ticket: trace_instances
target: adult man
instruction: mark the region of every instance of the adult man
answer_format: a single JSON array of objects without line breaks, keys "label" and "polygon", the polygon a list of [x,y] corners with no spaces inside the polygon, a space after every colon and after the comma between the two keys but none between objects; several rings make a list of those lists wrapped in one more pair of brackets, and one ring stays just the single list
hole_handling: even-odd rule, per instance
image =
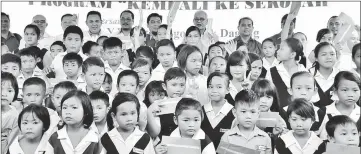
[{"label": "adult man", "polygon": [[343,25],[342,21],[339,21],[341,20],[337,17],[339,16],[332,16],[329,20],[327,24],[327,28],[334,34],[335,37],[338,33],[339,28]]},{"label": "adult man", "polygon": [[241,46],[246,46],[249,52],[252,52],[259,55],[261,57],[265,56],[264,55],[262,51],[262,47],[261,43],[251,37],[253,32],[254,27],[253,26],[253,21],[251,18],[247,17],[240,18],[238,26],[239,36],[238,36],[232,40],[236,42],[237,49]]},{"label": "adult man", "polygon": [[[279,48],[282,40],[281,39],[281,32],[277,34],[276,34],[271,37],[270,37],[274,42],[276,45],[278,51]],[[292,37],[294,33],[293,32],[295,28],[296,20],[296,18],[294,18],[290,24],[288,34],[288,38],[291,38]],[[286,14],[282,17],[281,22],[281,29],[283,29],[285,25],[286,19],[287,21],[288,14]]]},{"label": "adult man", "polygon": [[[64,14],[61,18],[61,26],[63,31],[68,27],[72,25],[77,25],[77,17],[71,14]],[[62,33],[58,35],[57,35],[55,39],[57,41],[63,41],[63,33]]]},{"label": "adult man", "polygon": [[121,27],[120,31],[118,31],[112,36],[117,37],[122,41],[123,45],[123,49],[129,49],[133,47],[133,45],[131,41],[130,32],[133,26],[134,22],[134,13],[129,10],[124,10],[120,15],[120,19]]},{"label": "adult man", "polygon": [[151,13],[147,18],[147,26],[149,29],[149,34],[146,35],[146,45],[154,48],[155,47],[157,32],[159,27],[162,23],[162,16],[157,13]]},{"label": "adult man", "polygon": [[207,31],[208,18],[207,13],[201,10],[199,11],[198,11],[194,14],[194,18],[193,20],[194,26],[198,27],[200,29],[201,35],[201,41],[204,46],[208,48],[210,45],[218,41],[218,36],[213,32],[209,28]]},{"label": "adult man", "polygon": [[100,12],[96,11],[91,11],[87,13],[86,24],[87,25],[89,30],[83,32],[84,36],[84,43],[88,41],[91,41],[96,42],[99,37],[102,36],[108,36],[111,34],[109,33],[108,33],[104,30],[101,29],[102,23],[102,18]]},{"label": "adult man", "polygon": [[10,19],[9,15],[3,12],[1,12],[1,42],[5,44],[8,48],[10,52],[12,52],[17,53],[19,49],[20,40],[23,38],[18,34],[14,33],[12,33],[9,31],[10,27]]}]

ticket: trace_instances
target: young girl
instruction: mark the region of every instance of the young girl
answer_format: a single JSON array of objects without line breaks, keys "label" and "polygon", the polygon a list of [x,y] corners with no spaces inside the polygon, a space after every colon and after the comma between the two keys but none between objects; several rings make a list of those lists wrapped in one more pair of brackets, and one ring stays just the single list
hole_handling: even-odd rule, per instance
[{"label": "young girl", "polygon": [[18,91],[18,86],[16,78],[10,73],[6,72],[1,72],[1,125],[1,141],[2,153],[6,152],[8,149],[8,147],[12,142],[19,132],[17,121],[18,117],[18,112],[15,107],[11,106],[10,104],[17,99]]},{"label": "young girl", "polygon": [[48,110],[44,107],[39,105],[34,104],[30,104],[22,110],[19,116],[18,124],[21,131],[22,135],[15,138],[14,142],[10,145],[8,153],[13,154],[21,154],[30,153],[47,153],[51,151],[46,151],[47,147],[51,145],[46,141],[49,138],[43,137],[44,133],[49,129],[50,123],[50,118]]},{"label": "young girl", "polygon": [[208,73],[210,74],[214,72],[226,73],[226,69],[227,61],[224,57],[220,56],[217,56],[215,57],[210,60],[208,68],[209,68]]},{"label": "young girl", "polygon": [[[325,42],[332,43],[333,41],[333,37],[334,37],[332,32],[329,29],[325,28],[320,30],[319,30],[317,34],[316,41],[319,43]],[[312,63],[316,62],[315,61],[315,55],[314,50],[313,50],[308,57],[308,60]]]},{"label": "young girl", "polygon": [[207,52],[205,56],[204,54],[203,70],[203,74],[205,75],[212,74],[210,73],[209,72],[210,60],[211,60],[215,57],[219,56],[223,57],[225,56],[224,53],[225,53],[223,49],[223,48],[218,45],[214,44],[213,44],[211,45],[210,45],[208,49],[208,54]]},{"label": "young girl", "polygon": [[168,25],[164,24],[163,24],[159,26],[157,33],[157,37],[158,41],[162,40],[163,39],[171,39],[169,40],[173,41],[172,36],[172,30],[170,30],[170,38],[167,38],[167,33]]},{"label": "young girl", "polygon": [[218,72],[215,72],[210,74],[207,80],[208,94],[210,99],[210,103],[205,104],[202,108],[205,114],[204,119],[201,124],[201,128],[205,133],[209,135],[210,138],[213,142],[215,147],[218,147],[220,140],[222,136],[227,130],[231,129],[232,122],[235,118],[231,110],[232,110],[233,106],[226,101],[225,97],[228,92],[229,86],[229,78],[226,74],[222,74]]},{"label": "young girl", "polygon": [[[278,94],[281,96],[279,101],[280,103],[280,107],[284,107],[284,106],[288,105],[288,101],[290,97],[290,95],[287,91],[287,89],[291,86],[289,85],[291,76],[296,72],[303,71],[307,71],[305,68],[305,58],[303,52],[303,47],[300,41],[294,38],[289,38],[281,42],[280,48],[277,52],[277,59],[282,63],[280,63],[276,66],[271,68],[270,71],[270,78],[269,80],[273,82],[275,85],[277,89]],[[300,63],[296,62],[300,59]]]},{"label": "young girl", "polygon": [[292,101],[287,110],[287,114],[292,130],[280,136],[276,141],[275,151],[274,154],[298,154],[302,153],[313,154],[321,154],[324,152],[322,146],[323,140],[317,137],[317,135],[310,130],[312,124],[315,120],[315,113],[313,108],[311,104],[306,101],[308,100],[302,99],[296,99]]},{"label": "young girl", "polygon": [[352,49],[352,57],[354,64],[355,62],[356,67],[355,69],[351,69],[351,73],[352,72],[359,76],[360,78],[361,68],[360,60],[361,56],[361,43],[357,43],[359,44],[354,45]]},{"label": "young girl", "polygon": [[250,59],[251,69],[246,71],[247,80],[249,84],[248,87],[249,90],[254,82],[259,78],[265,78],[266,74],[267,74],[267,70],[263,67],[263,62],[261,58],[257,54],[253,53],[248,53],[248,55]]},{"label": "young girl", "polygon": [[114,99],[112,103],[111,108],[108,113],[107,117],[107,121],[108,127],[110,131],[104,134],[101,138],[101,142],[104,148],[104,153],[110,154],[123,153],[139,153],[140,151],[144,154],[155,154],[152,141],[149,135],[139,130],[140,129],[136,126],[138,122],[139,116],[140,105],[137,98],[133,94],[125,93],[119,93]]},{"label": "young girl", "polygon": [[227,73],[231,80],[229,88],[229,95],[227,94],[226,98],[229,103],[233,105],[234,105],[234,100],[237,93],[242,90],[249,85],[245,82],[246,78],[246,71],[250,69],[250,61],[247,53],[238,51],[237,52],[233,52],[230,56],[227,63],[226,70]]},{"label": "young girl", "polygon": [[199,48],[203,56],[204,55],[207,53],[208,46],[207,48],[206,46],[202,44],[201,37],[201,33],[199,28],[195,26],[190,26],[186,31],[185,44],[196,46]]},{"label": "young girl", "polygon": [[110,94],[110,93],[112,90],[112,78],[109,73],[105,72],[104,83],[103,81],[102,88],[103,88],[105,93]]},{"label": "young girl", "polygon": [[360,95],[360,78],[353,73],[346,71],[340,71],[336,76],[334,82],[334,94],[339,98],[335,102],[325,107],[327,108],[326,112],[329,117],[331,116],[340,115],[346,115],[348,116],[355,121],[357,121],[360,117],[360,109],[359,105]]},{"label": "young girl", "polygon": [[186,82],[187,84],[185,93],[186,95],[190,95],[194,98],[198,100],[201,104],[205,104],[208,102],[207,87],[206,83],[207,79],[207,77],[202,75],[199,73],[202,67],[203,57],[201,52],[198,47],[189,45],[185,45],[181,50],[177,59],[180,68],[185,72],[187,76],[187,80]]},{"label": "young girl", "polygon": [[99,154],[100,150],[98,140],[98,135],[95,130],[89,128],[93,121],[93,111],[90,99],[88,95],[84,91],[74,90],[65,94],[61,102],[61,116],[63,121],[63,125],[59,125],[58,131],[51,135],[49,142],[51,146],[47,150],[57,154],[81,154],[85,153],[90,154]]},{"label": "young girl", "polygon": [[333,86],[334,79],[336,75],[339,71],[336,67],[335,69],[334,66],[337,60],[336,51],[333,45],[327,42],[322,42],[316,46],[315,51],[314,49],[315,57],[316,61],[314,62],[313,66],[310,70],[311,74],[314,76],[320,99],[317,104],[314,104],[319,107],[324,107],[331,104],[333,102],[331,98],[332,84]]},{"label": "young girl", "polygon": [[145,99],[143,100],[144,104],[148,107],[152,104],[157,100],[160,100],[165,98],[166,96],[166,91],[163,89],[162,84],[164,82],[160,81],[152,81],[146,86],[145,93]]},{"label": "young girl", "polygon": [[[276,45],[272,39],[268,38],[269,39],[265,39],[262,43],[262,50],[264,55],[265,55],[262,59],[263,63],[263,67],[268,71],[266,72],[270,72],[270,68],[275,66],[279,64],[279,62],[275,56],[276,48],[277,50]],[[267,73],[268,76],[271,73]]]}]

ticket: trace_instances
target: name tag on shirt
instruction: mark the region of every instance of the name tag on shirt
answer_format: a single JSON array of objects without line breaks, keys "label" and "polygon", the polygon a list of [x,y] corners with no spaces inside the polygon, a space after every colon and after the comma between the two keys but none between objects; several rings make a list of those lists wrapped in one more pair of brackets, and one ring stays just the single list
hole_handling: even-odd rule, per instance
[{"label": "name tag on shirt", "polygon": [[354,146],[350,146],[338,144],[332,143],[327,143],[326,149],[326,153],[324,154],[339,154],[343,153],[350,154],[360,154],[360,147]]},{"label": "name tag on shirt", "polygon": [[133,150],[134,153],[143,154],[144,152],[144,150],[137,148],[134,147]]},{"label": "name tag on shirt", "polygon": [[259,154],[262,152],[260,151],[259,151],[252,149],[237,145],[221,141],[218,147],[216,152],[219,154]]},{"label": "name tag on shirt", "polygon": [[257,127],[263,128],[270,127],[274,127],[276,126],[278,122],[279,114],[278,112],[260,112],[260,114],[259,118],[256,123]]},{"label": "name tag on shirt", "polygon": [[220,132],[223,133],[224,133],[230,130],[231,129],[228,129],[220,128]]}]

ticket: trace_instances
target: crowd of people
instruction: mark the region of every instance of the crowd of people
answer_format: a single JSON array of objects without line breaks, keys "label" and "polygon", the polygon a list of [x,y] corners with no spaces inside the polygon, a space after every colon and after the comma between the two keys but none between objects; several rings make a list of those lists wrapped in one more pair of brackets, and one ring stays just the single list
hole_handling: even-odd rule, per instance
[{"label": "crowd of people", "polygon": [[[25,27],[23,35],[10,32],[10,16],[2,11],[1,16],[1,140],[2,154],[31,154],[35,153],[56,154],[123,154],[128,153],[163,154],[176,145],[167,143],[170,137],[174,140],[188,138],[199,141],[201,154],[217,154],[223,149],[229,150],[227,144],[238,146],[242,150],[258,151],[262,154],[321,154],[325,152],[328,144],[334,144],[352,147],[360,147],[360,29],[356,25],[352,35],[348,35],[341,41],[335,39],[347,21],[337,16],[332,16],[324,28],[319,30],[316,38],[318,45],[314,48],[304,48],[308,38],[303,32],[295,32],[296,18],[295,13],[285,14],[281,19],[282,31],[260,42],[252,38],[253,20],[249,16],[239,19],[238,26],[239,36],[227,42],[220,41],[216,33],[207,27],[208,17],[206,12],[198,11],[194,14],[193,25],[186,29],[184,42],[176,47],[172,39],[172,20],[168,15],[167,24],[163,24],[164,18],[156,13],[150,13],[146,19],[148,31],[140,25],[134,25],[135,16],[131,10],[124,10],[120,15],[121,31],[111,34],[101,29],[102,17],[99,11],[89,11],[86,17],[87,30],[83,30],[77,26],[77,17],[72,14],[64,14],[61,18],[63,34],[52,37],[46,31],[48,24],[44,15],[33,16],[32,23]],[[276,117],[267,117],[273,113]]]}]

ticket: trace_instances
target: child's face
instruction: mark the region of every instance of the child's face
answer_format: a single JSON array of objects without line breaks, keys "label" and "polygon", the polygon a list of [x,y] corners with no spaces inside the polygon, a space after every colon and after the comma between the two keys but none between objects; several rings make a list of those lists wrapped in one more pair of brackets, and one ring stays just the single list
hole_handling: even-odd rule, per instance
[{"label": "child's face", "polygon": [[54,45],[50,47],[50,52],[51,50],[50,54],[52,58],[55,58],[56,55],[60,53],[65,52],[63,47],[59,45]]},{"label": "child's face", "polygon": [[109,94],[111,92],[112,88],[112,83],[110,83],[106,81],[107,82],[103,82],[102,86],[104,90],[105,93]]},{"label": "child's face", "polygon": [[24,113],[21,119],[21,126],[20,126],[22,134],[28,139],[34,139],[41,138],[43,134],[42,135],[43,131],[44,125],[42,121],[36,116],[36,114],[29,112],[25,112],[27,113]]},{"label": "child's face", "polygon": [[1,84],[1,105],[9,105],[13,100],[15,96],[15,90],[12,86],[10,81],[2,81]]},{"label": "child's face", "polygon": [[215,46],[211,48],[209,52],[209,59],[211,59],[217,56],[223,56],[223,52],[221,48],[217,46]]},{"label": "child's face", "polygon": [[249,76],[250,74],[250,79],[253,81],[257,80],[261,74],[263,66],[263,64],[261,60],[257,60],[251,63],[251,70]]},{"label": "child's face", "polygon": [[119,126],[120,129],[125,131],[129,131],[134,129],[138,120],[138,115],[135,102],[125,102],[116,107],[116,114],[112,113],[111,114],[113,118],[113,120],[115,120]]},{"label": "child's face", "polygon": [[246,45],[244,45],[240,46],[238,49],[237,47],[237,51],[240,51],[248,53],[248,49]]},{"label": "child's face", "polygon": [[349,123],[348,124],[342,125],[337,125],[334,132],[334,137],[330,137],[330,141],[337,144],[349,145],[354,146],[358,146],[359,144],[359,133],[355,124]]},{"label": "child's face", "polygon": [[213,101],[217,101],[215,102],[223,101],[225,97],[226,94],[229,93],[228,88],[227,82],[226,84],[226,79],[222,77],[217,76],[213,77],[213,78],[208,86],[208,95],[212,102]]},{"label": "child's face", "polygon": [[100,44],[98,45],[102,47],[103,45],[104,40],[108,39],[105,37],[104,37],[100,39],[98,39],[97,43]]},{"label": "child's face", "polygon": [[[141,45],[145,44],[146,38],[144,37],[145,33],[144,35],[142,31],[140,31],[138,39],[138,41],[140,44]],[[135,40],[134,34],[131,38],[134,45],[135,41],[134,38]]]},{"label": "child's face", "polygon": [[213,59],[211,63],[210,62],[209,71],[211,73],[216,72],[225,73],[226,69],[226,61],[224,59],[220,58],[215,58],[217,59]]},{"label": "child's face", "polygon": [[24,39],[27,45],[36,45],[38,42],[38,37],[34,29],[32,28],[29,28],[25,29],[24,35]]},{"label": "child's face", "polygon": [[150,67],[149,65],[145,65],[147,66],[143,66],[135,68],[134,67],[134,71],[138,74],[139,78],[139,84],[140,86],[144,86],[148,81],[151,76]]},{"label": "child's face", "polygon": [[121,63],[122,53],[123,55],[122,47],[121,49],[118,45],[117,47],[111,48],[105,48],[104,52],[105,56],[104,54],[105,59],[107,59],[109,65],[112,66],[119,65]]},{"label": "child's face", "polygon": [[335,36],[331,33],[327,33],[329,34],[324,34],[322,38],[320,40],[320,44],[321,42],[325,42],[332,43],[333,41],[333,36]]},{"label": "child's face", "polygon": [[361,58],[360,54],[361,56],[361,51],[359,48],[356,52],[354,58],[353,56],[353,60],[357,68],[360,68],[361,66],[360,62]]},{"label": "child's face", "polygon": [[247,63],[244,61],[242,61],[240,65],[230,66],[230,74],[232,75],[233,79],[240,79],[244,78],[245,74],[248,69]]},{"label": "child's face", "polygon": [[173,79],[166,81],[165,87],[162,88],[166,89],[168,97],[173,98],[181,97],[184,94],[186,82],[185,78],[177,78]]},{"label": "child's face", "polygon": [[169,46],[162,46],[158,48],[157,58],[158,58],[163,67],[172,67],[175,60],[176,56],[175,52],[173,48]]},{"label": "child's face", "polygon": [[65,38],[63,42],[64,42],[64,46],[65,45],[68,52],[73,52],[77,53],[79,52],[81,47],[82,47],[82,42],[81,38],[79,34],[71,33],[69,33]]},{"label": "child's face", "polygon": [[101,47],[99,46],[92,46],[89,52],[89,56],[92,57],[100,57],[101,55]]},{"label": "child's face", "polygon": [[293,79],[292,87],[291,88],[291,92],[290,92],[294,99],[299,98],[303,98],[307,100],[308,101],[312,100],[311,99],[317,92],[315,85],[314,80],[312,77],[306,76],[298,76]]},{"label": "child's face", "polygon": [[58,89],[54,89],[54,92],[52,97],[52,101],[57,111],[60,112],[61,110],[61,106],[60,108],[61,102],[61,101],[63,97],[63,96],[69,91],[63,88],[56,88]]},{"label": "child's face", "polygon": [[158,41],[163,40],[161,39],[166,39],[166,35],[167,29],[163,28],[159,28],[157,34]]},{"label": "child's face", "polygon": [[92,88],[98,90],[100,89],[103,83],[105,75],[105,72],[104,67],[101,67],[93,65],[94,66],[89,66],[87,71],[84,76],[87,86]]},{"label": "child's face", "polygon": [[23,102],[28,105],[33,103],[38,105],[42,105],[43,101],[45,97],[45,89],[40,85],[28,85],[23,87]]},{"label": "child's face", "polygon": [[321,48],[318,54],[318,58],[317,56],[316,60],[319,64],[321,67],[328,68],[332,68],[336,62],[337,60],[336,52],[334,48],[330,46],[325,46]]},{"label": "child's face", "polygon": [[174,118],[174,122],[178,125],[180,132],[181,136],[187,138],[192,138],[195,133],[200,129],[202,119],[200,111],[192,109],[187,109],[189,110],[183,110],[179,116]]},{"label": "child's face", "polygon": [[273,103],[273,98],[274,100],[273,96],[269,95],[265,95],[261,97],[260,100],[260,105],[259,110],[262,112],[268,112],[270,109]]},{"label": "child's face", "polygon": [[257,120],[259,117],[259,104],[257,103],[252,104],[254,105],[250,105],[242,103],[238,103],[233,111],[235,112],[234,115],[236,115],[238,121],[240,125],[241,126],[245,128],[252,128],[255,124]]},{"label": "child's face", "polygon": [[0,69],[4,72],[8,72],[12,74],[17,78],[19,76],[20,72],[20,68],[19,64],[11,62],[9,62],[1,65],[2,69]]},{"label": "child's face", "polygon": [[304,46],[308,43],[307,42],[306,36],[300,33],[295,34],[293,37],[294,38],[295,38],[299,40],[301,42],[304,47],[306,47]]},{"label": "child's face", "polygon": [[106,118],[106,114],[107,116],[108,109],[104,101],[99,99],[95,100],[91,100],[92,107],[93,109],[94,117],[94,121],[95,123],[99,123],[105,120]]},{"label": "child's face", "polygon": [[37,63],[35,58],[32,56],[22,56],[20,57],[21,59],[21,68],[22,66],[21,70],[24,72],[29,73],[33,72],[36,66],[36,62]]},{"label": "child's face", "polygon": [[202,65],[202,54],[200,52],[196,51],[196,52],[191,53],[188,57],[186,61],[186,71],[191,74],[194,75],[198,75]]},{"label": "child's face", "polygon": [[138,87],[137,82],[135,77],[131,76],[125,76],[121,78],[119,82],[118,89],[119,92],[123,92],[130,93],[136,95],[136,93],[138,89]]},{"label": "child's face", "polygon": [[149,101],[152,105],[156,100],[160,100],[164,99],[165,95],[165,93],[163,92],[150,92],[148,96],[149,100]]},{"label": "child's face", "polygon": [[296,114],[293,112],[292,112],[289,118],[289,122],[291,127],[295,134],[299,135],[303,135],[309,132],[310,129],[313,123],[312,119],[310,118],[301,117],[301,116]]},{"label": "child's face", "polygon": [[262,50],[266,57],[274,57],[274,56],[276,49],[276,48],[272,42],[268,41],[267,41],[265,42],[264,42],[262,46]]},{"label": "child's face", "polygon": [[340,103],[343,103],[349,106],[354,105],[360,98],[360,89],[356,82],[348,80],[342,79],[341,80],[339,83],[338,89],[336,91]]},{"label": "child's face", "polygon": [[280,61],[284,61],[288,60],[293,59],[292,54],[293,53],[291,49],[285,41],[283,41],[282,43],[281,41],[280,48],[277,52],[277,59]]},{"label": "child's face", "polygon": [[80,72],[80,67],[76,61],[74,60],[68,60],[70,61],[65,61],[63,65],[63,69],[65,73],[67,76],[68,77],[74,77],[78,76],[79,70]]},{"label": "child's face", "polygon": [[186,40],[187,44],[197,46],[195,45],[199,45],[198,44],[201,39],[201,37],[199,33],[197,32],[199,31],[194,31],[190,32],[186,38]]},{"label": "child's face", "polygon": [[62,120],[68,125],[82,125],[84,116],[84,112],[81,101],[77,98],[75,97],[71,97],[64,101],[62,106],[61,107],[61,112]]}]

